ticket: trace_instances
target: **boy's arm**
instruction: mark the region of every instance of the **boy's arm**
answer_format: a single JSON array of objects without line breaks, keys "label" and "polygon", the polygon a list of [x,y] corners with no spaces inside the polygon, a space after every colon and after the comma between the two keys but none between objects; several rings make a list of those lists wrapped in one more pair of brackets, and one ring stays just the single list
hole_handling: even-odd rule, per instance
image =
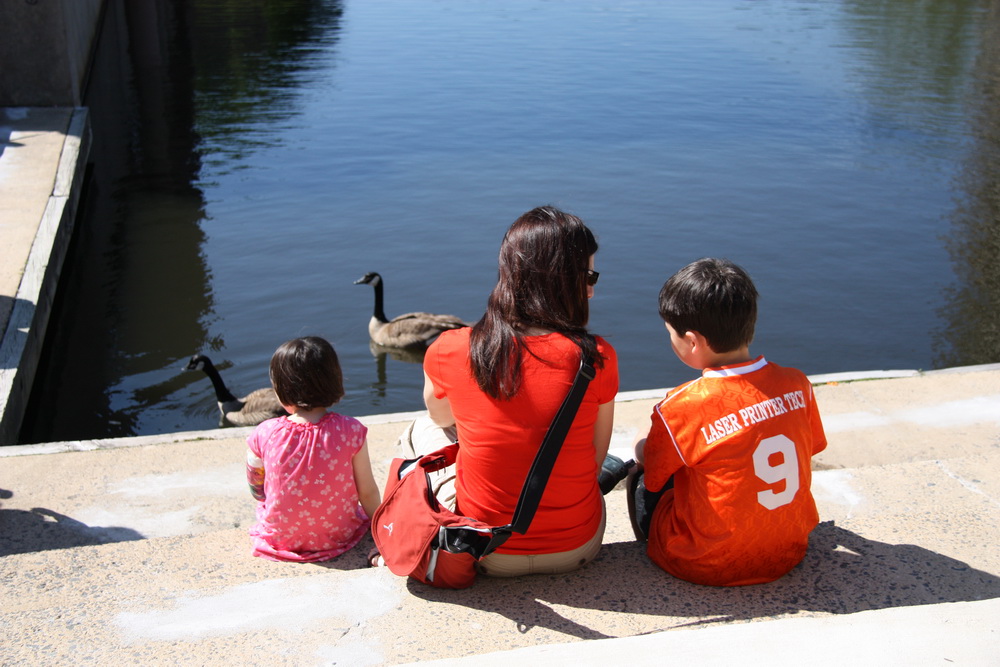
[{"label": "boy's arm", "polygon": [[683,461],[658,409],[654,408],[651,418],[651,427],[646,437],[639,440],[635,445],[637,460],[644,466],[644,480],[647,490],[655,492],[662,488],[672,475],[684,465]]},{"label": "boy's arm", "polygon": [[812,456],[821,452],[827,447],[827,442],[813,388],[810,385],[809,392],[810,397],[808,414],[813,438],[813,443]]},{"label": "boy's arm", "polygon": [[645,463],[644,453],[647,436],[643,436],[635,441],[633,448],[634,452],[634,458],[637,463],[641,465]]},{"label": "boy's arm", "polygon": [[374,478],[370,463],[370,459],[366,441],[352,459],[352,464],[354,480],[360,502],[367,516],[371,518],[381,502],[380,492]]}]

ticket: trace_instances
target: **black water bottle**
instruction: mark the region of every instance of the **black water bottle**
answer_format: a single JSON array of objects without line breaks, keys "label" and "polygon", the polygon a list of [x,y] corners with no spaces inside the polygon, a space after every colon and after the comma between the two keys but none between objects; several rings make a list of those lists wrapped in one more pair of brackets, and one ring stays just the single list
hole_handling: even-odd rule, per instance
[{"label": "black water bottle", "polygon": [[611,454],[607,454],[600,471],[598,481],[602,495],[605,495],[616,486],[618,482],[625,478],[630,470],[636,465],[635,461],[631,459],[624,461],[618,457]]}]

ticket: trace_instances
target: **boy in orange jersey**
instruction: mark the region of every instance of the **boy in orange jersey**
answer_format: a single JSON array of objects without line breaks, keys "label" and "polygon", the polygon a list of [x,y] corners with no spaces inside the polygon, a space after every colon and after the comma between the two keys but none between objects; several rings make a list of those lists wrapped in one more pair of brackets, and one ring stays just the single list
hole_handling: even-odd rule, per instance
[{"label": "boy in orange jersey", "polygon": [[636,459],[643,468],[629,479],[629,512],[638,539],[648,538],[647,552],[652,561],[674,576],[699,584],[729,586],[767,582],[779,578],[799,563],[806,553],[809,534],[819,521],[811,491],[810,457],[826,448],[826,440],[810,382],[800,371],[775,365],[749,353],[757,315],[757,290],[744,270],[726,259],[701,259],[681,269],[664,284],[659,296],[659,308],[678,359],[703,373],[700,378],[675,388],[655,407],[648,435],[636,443]]}]

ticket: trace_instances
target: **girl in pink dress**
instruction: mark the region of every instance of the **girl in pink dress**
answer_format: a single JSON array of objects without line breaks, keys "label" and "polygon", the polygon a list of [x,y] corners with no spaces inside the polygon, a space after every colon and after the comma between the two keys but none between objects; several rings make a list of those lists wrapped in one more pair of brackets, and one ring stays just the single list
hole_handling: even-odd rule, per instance
[{"label": "girl in pink dress", "polygon": [[277,349],[270,363],[271,382],[279,400],[290,415],[264,421],[248,438],[247,475],[252,495],[257,499],[256,523],[250,530],[255,556],[278,561],[313,562],[329,560],[352,548],[368,531],[371,516],[380,503],[380,493],[373,476],[366,441],[367,428],[355,419],[326,411],[344,395],[341,367],[331,343],[320,337],[305,337],[286,342]]}]

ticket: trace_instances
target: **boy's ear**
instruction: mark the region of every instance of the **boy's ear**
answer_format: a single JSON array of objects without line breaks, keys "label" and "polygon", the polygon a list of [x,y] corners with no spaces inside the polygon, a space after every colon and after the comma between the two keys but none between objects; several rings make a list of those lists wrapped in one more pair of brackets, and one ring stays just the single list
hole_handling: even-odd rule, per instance
[{"label": "boy's ear", "polygon": [[[689,351],[694,349],[698,342],[697,336],[701,335],[691,330],[689,330],[683,334],[677,336],[679,344]],[[668,334],[674,335],[672,329],[668,323],[664,323],[666,328],[667,328]]]},{"label": "boy's ear", "polygon": [[692,350],[710,352],[714,352],[711,346],[703,335],[696,331],[690,330],[683,335],[686,340],[690,340]]}]

